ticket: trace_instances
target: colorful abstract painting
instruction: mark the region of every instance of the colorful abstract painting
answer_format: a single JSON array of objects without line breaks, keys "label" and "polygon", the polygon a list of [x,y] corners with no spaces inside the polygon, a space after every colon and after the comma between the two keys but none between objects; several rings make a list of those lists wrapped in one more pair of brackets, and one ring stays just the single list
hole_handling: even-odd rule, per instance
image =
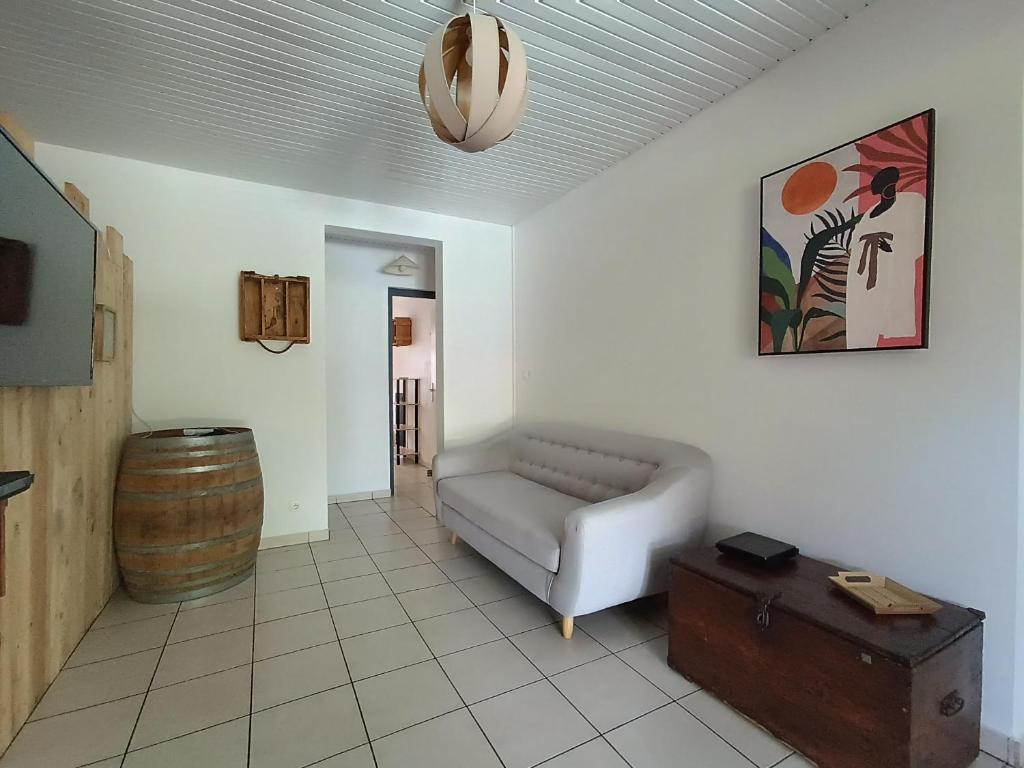
[{"label": "colorful abstract painting", "polygon": [[927,309],[931,216],[934,110],[929,110],[762,178],[761,191],[759,353],[764,355],[880,349],[907,349],[927,347]]}]

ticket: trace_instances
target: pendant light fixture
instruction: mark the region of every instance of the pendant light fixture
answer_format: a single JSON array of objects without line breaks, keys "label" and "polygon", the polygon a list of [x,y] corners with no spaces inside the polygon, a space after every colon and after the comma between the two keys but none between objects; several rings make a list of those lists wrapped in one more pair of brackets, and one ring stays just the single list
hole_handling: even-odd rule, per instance
[{"label": "pendant light fixture", "polygon": [[466,152],[483,151],[508,138],[521,120],[527,101],[527,71],[525,50],[517,34],[495,16],[476,13],[474,1],[473,11],[453,18],[430,37],[419,75],[420,94],[435,134],[442,140]]}]

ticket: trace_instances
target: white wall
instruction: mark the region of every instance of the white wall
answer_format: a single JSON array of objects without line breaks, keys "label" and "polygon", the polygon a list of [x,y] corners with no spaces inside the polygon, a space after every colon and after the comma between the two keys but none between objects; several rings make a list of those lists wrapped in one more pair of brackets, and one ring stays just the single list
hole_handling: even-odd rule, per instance
[{"label": "white wall", "polygon": [[[329,496],[340,496],[388,489],[390,485],[390,440],[388,354],[390,339],[388,332],[388,287],[435,290],[434,249],[328,240],[326,250],[327,380],[327,491]],[[383,273],[381,269],[404,253],[422,266],[416,274],[406,277]]]},{"label": "white wall", "polygon": [[[515,228],[517,419],[566,419],[690,441],[708,450],[715,460],[714,533],[749,528],[798,543],[805,552],[875,569],[922,589],[987,611],[984,721],[990,729],[1021,735],[1023,702],[1014,697],[1015,647],[1024,643],[1017,630],[1019,423],[1021,390],[1022,84],[1024,5],[1017,0],[880,0],[781,65]],[[761,176],[931,106],[937,108],[935,220],[931,294],[931,350],[757,359],[758,188]]]},{"label": "white wall", "polygon": [[412,345],[393,348],[393,378],[403,377],[420,379],[419,432],[419,464],[429,468],[437,451],[436,434],[435,392],[430,389],[432,382],[436,382],[435,329],[435,299],[399,296],[394,298],[393,317],[409,317],[412,321]]},{"label": "white wall", "polygon": [[[266,491],[265,537],[327,528],[325,225],[398,234],[441,242],[444,257],[441,285],[446,304],[442,353],[449,382],[443,417],[446,440],[457,444],[508,424],[512,415],[511,239],[508,227],[246,182],[44,144],[36,147],[39,164],[57,181],[72,180],[90,197],[95,222],[115,222],[125,235],[126,249],[135,263],[134,407],[155,426],[194,423],[244,423],[254,427],[262,460]],[[238,272],[247,269],[268,273],[309,275],[312,282],[312,342],[277,357],[238,339]],[[481,367],[477,351],[487,347],[487,365]]]}]

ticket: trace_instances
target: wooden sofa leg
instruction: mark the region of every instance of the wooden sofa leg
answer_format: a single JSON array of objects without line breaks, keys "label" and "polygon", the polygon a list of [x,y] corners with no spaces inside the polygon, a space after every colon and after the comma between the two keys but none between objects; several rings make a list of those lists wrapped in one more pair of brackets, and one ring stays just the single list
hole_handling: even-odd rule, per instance
[{"label": "wooden sofa leg", "polygon": [[459,540],[457,533],[451,531],[450,536],[450,542],[452,546],[457,545]]},{"label": "wooden sofa leg", "polygon": [[563,617],[561,621],[561,631],[564,638],[568,640],[572,637],[574,629],[574,617]]}]

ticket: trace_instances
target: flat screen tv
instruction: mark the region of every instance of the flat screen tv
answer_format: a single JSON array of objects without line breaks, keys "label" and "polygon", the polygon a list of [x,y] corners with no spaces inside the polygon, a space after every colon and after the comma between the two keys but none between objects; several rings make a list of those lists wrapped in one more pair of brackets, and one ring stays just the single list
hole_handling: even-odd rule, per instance
[{"label": "flat screen tv", "polygon": [[0,386],[90,385],[92,380],[94,298],[96,262],[96,229],[68,202],[43,172],[18,147],[10,137],[0,128]]}]

